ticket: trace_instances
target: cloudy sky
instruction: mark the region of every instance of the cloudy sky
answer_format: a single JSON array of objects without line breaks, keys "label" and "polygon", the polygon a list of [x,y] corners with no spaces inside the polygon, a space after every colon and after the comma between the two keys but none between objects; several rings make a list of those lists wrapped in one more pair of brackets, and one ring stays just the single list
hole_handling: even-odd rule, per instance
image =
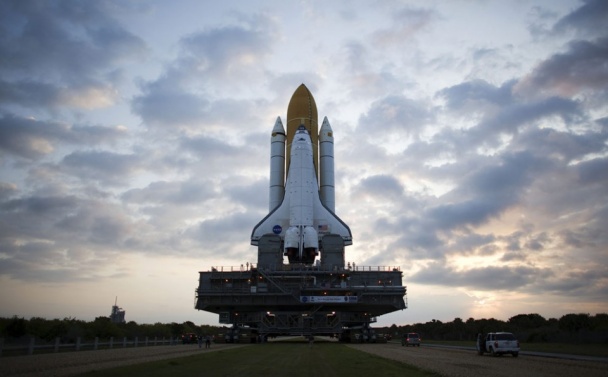
[{"label": "cloudy sky", "polygon": [[505,319],[521,313],[538,313],[549,319],[568,313],[608,313],[608,24],[608,2],[602,0],[468,1],[109,1],[0,1],[0,316],[91,319],[108,314],[116,296],[128,319],[141,323],[185,321],[218,325],[218,316],[193,309],[199,271],[215,266],[236,266],[257,261],[257,250],[249,244],[252,227],[267,214],[270,134],[277,115],[285,119],[289,99],[299,84],[305,83],[316,99],[320,120],[327,115],[334,131],[336,158],[336,213],[351,227],[354,244],[346,249],[346,260],[361,266],[400,266],[410,308],[379,318],[378,326],[472,317]]}]

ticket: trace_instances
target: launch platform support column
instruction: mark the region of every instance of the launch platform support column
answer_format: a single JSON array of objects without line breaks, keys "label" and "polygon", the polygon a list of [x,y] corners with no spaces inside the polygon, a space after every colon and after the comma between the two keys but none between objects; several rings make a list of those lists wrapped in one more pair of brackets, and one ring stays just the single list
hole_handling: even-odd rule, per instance
[{"label": "launch platform support column", "polygon": [[283,263],[283,258],[281,244],[281,239],[278,235],[266,234],[260,238],[258,245],[258,268],[274,270],[279,270]]},{"label": "launch platform support column", "polygon": [[327,234],[322,239],[321,267],[329,271],[343,268],[345,264],[345,247],[343,238],[339,235],[333,234]]}]

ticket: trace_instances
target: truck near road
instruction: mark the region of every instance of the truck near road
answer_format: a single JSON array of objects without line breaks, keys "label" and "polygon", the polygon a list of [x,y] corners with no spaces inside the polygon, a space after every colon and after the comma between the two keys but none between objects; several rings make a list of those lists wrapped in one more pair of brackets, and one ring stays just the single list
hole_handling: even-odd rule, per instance
[{"label": "truck near road", "polygon": [[504,354],[510,354],[514,357],[518,356],[520,349],[519,342],[513,334],[508,332],[493,332],[485,334],[478,334],[476,349],[477,348],[478,355],[482,355],[485,353],[489,353],[496,357]]}]

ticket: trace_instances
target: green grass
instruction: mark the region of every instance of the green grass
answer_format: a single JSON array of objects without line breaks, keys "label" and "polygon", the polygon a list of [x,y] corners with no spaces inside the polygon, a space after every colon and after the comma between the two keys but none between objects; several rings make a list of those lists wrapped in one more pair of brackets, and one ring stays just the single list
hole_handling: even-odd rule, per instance
[{"label": "green grass", "polygon": [[275,342],[258,345],[248,345],[240,348],[210,352],[201,351],[200,355],[185,357],[89,372],[83,376],[109,377],[132,376],[152,377],[159,376],[232,376],[246,377],[250,376],[325,377],[347,377],[368,375],[388,377],[397,376],[401,377],[406,376],[418,377],[425,376],[439,376],[433,372],[420,370],[414,366],[383,358],[350,348],[343,344],[326,342],[317,342],[310,348],[305,342]]},{"label": "green grass", "polygon": [[[554,353],[602,357],[608,357],[608,344],[576,344],[554,343],[526,343],[520,342],[520,347],[522,351]],[[475,347],[475,341],[434,341],[430,340],[423,343],[431,344],[474,347]]]}]

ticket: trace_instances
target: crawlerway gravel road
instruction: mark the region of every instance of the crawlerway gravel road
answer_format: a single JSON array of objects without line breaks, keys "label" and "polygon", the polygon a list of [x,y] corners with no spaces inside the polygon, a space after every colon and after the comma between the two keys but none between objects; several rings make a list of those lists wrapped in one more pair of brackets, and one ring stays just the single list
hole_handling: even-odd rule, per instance
[{"label": "crawlerway gravel road", "polygon": [[424,347],[403,347],[399,344],[389,343],[387,344],[351,344],[350,347],[377,355],[385,358],[397,360],[427,370],[433,371],[447,377],[511,377],[515,376],[552,377],[570,377],[574,376],[585,377],[608,377],[608,363],[568,360],[520,355],[517,359],[509,355],[494,358],[490,355],[479,356],[475,351]]},{"label": "crawlerway gravel road", "polygon": [[[608,363],[555,359],[521,355],[517,358],[506,356],[501,357],[479,356],[473,351],[419,347],[401,347],[400,344],[389,343],[387,344],[351,344],[350,347],[383,357],[414,365],[422,369],[430,370],[447,377],[511,377],[515,376],[566,377],[576,376],[593,377],[607,377]],[[200,349],[196,345],[160,346],[153,347],[76,352],[27,356],[0,357],[0,377],[41,377],[54,376],[61,377],[72,376],[95,370],[185,356],[203,352],[212,352],[218,350],[239,347],[244,345],[220,344],[213,344],[210,350]]]},{"label": "crawlerway gravel road", "polygon": [[187,356],[204,352],[212,352],[223,349],[240,347],[244,345],[224,344],[213,344],[210,349],[200,348],[196,345],[182,345],[146,347],[91,351],[86,351],[45,354],[26,356],[0,357],[0,377],[11,377],[15,376],[22,377],[60,377],[73,376],[91,371],[146,362]]}]

